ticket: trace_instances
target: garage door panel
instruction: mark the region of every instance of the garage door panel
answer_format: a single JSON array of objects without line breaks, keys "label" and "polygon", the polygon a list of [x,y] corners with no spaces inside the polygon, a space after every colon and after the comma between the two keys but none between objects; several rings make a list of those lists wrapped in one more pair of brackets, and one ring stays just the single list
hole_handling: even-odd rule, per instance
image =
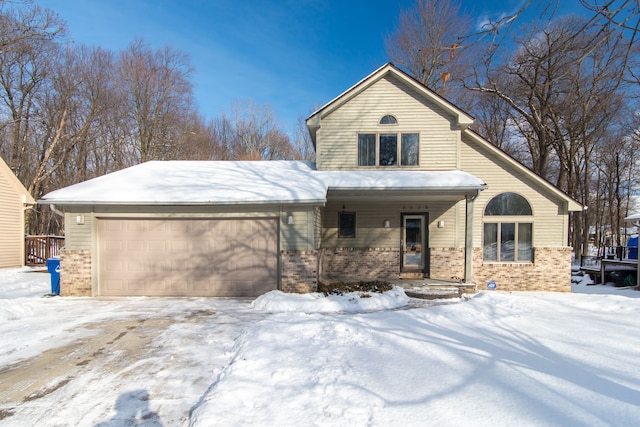
[{"label": "garage door panel", "polygon": [[188,295],[188,289],[189,291],[188,284],[184,281],[173,281],[171,282],[170,283],[170,287],[171,291],[176,295],[174,296],[179,296]]},{"label": "garage door panel", "polygon": [[277,288],[277,223],[275,219],[198,220],[114,219],[98,219],[98,286],[100,295],[155,295],[188,296],[256,296]]},{"label": "garage door panel", "polygon": [[211,283],[207,280],[205,281],[194,281],[191,288],[194,291],[199,292],[208,293],[211,287]]},{"label": "garage door panel", "polygon": [[[129,233],[134,232],[140,232],[145,231],[145,226],[148,224],[144,221],[128,221],[120,224],[119,230],[125,231]],[[120,221],[112,221],[116,223]],[[116,228],[115,226],[114,229]]]}]

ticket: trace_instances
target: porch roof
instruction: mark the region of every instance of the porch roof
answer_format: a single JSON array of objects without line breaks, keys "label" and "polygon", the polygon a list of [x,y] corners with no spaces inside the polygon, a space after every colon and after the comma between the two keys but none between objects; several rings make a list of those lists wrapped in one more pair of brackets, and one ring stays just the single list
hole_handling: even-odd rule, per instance
[{"label": "porch roof", "polygon": [[473,194],[487,187],[483,181],[472,175],[462,171],[415,171],[383,170],[347,171],[316,171],[314,163],[302,161],[151,161],[45,194],[38,203],[68,205],[152,205],[273,204],[325,204],[328,191],[357,192],[360,197],[380,197],[380,191],[384,191],[386,195],[404,193],[419,193],[423,196],[428,193],[446,194],[460,198],[461,194]]},{"label": "porch roof", "polygon": [[365,171],[319,171],[315,172],[329,189],[340,190],[438,190],[442,191],[457,190],[483,190],[487,185],[480,179],[466,172],[458,170],[438,171],[378,170],[367,170]]},{"label": "porch roof", "polygon": [[328,190],[328,198],[342,200],[381,201],[395,201],[404,200],[408,201],[421,200],[457,201],[462,199],[466,196],[473,196],[488,186],[480,179],[466,172],[458,170],[442,171],[370,170],[368,171],[320,171],[316,172],[327,186]]}]

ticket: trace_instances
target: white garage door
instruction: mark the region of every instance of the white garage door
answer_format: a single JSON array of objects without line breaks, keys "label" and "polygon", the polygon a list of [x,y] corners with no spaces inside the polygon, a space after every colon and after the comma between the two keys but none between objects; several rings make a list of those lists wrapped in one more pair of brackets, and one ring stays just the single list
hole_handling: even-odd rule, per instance
[{"label": "white garage door", "polygon": [[276,288],[278,276],[277,247],[277,221],[273,219],[188,219],[104,219],[98,219],[98,294],[104,296],[181,296],[252,297],[260,295]]}]

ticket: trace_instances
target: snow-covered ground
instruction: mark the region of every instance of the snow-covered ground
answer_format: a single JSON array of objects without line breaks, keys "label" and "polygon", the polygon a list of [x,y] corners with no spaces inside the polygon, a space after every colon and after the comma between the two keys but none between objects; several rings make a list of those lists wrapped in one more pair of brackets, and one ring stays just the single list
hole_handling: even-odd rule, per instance
[{"label": "snow-covered ground", "polygon": [[[296,296],[273,292],[252,302],[248,300],[191,298],[187,299],[135,298],[111,299],[40,297],[48,291],[49,275],[12,269],[0,273],[0,425],[84,426],[153,425],[229,426],[262,425],[298,426],[431,425],[543,426],[556,425],[637,425],[640,415],[640,341],[640,291],[579,283],[571,294],[484,292],[454,303],[407,307],[403,292],[397,289],[379,297],[361,298],[355,294],[327,299],[314,295]],[[12,371],[75,343],[92,343],[102,335],[115,334],[119,327],[123,331],[99,344],[101,349],[81,357],[66,380],[54,380],[31,398],[16,402],[2,394],[2,383]],[[141,340],[118,346],[119,355],[103,354],[138,331],[136,321],[147,325]],[[71,355],[58,355],[58,359],[79,358],[77,352]]]}]

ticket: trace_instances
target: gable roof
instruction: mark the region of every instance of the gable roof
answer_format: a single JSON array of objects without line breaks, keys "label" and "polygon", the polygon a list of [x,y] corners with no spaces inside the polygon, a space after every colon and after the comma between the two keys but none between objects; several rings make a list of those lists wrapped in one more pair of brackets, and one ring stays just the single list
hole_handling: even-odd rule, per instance
[{"label": "gable roof", "polygon": [[320,126],[321,119],[349,101],[381,79],[391,74],[403,81],[415,89],[426,98],[438,105],[445,111],[454,116],[459,127],[464,129],[473,123],[474,118],[414,78],[394,65],[393,63],[389,62],[376,70],[335,98],[311,114],[306,120],[307,125],[314,145],[316,144],[316,133]]},{"label": "gable roof", "polygon": [[408,191],[417,190],[437,192],[473,192],[487,188],[483,181],[468,173],[461,171],[316,171],[314,163],[303,161],[151,161],[48,193],[39,202],[45,204],[77,205],[180,205],[289,204],[325,204],[328,190],[371,190]]},{"label": "gable roof", "polygon": [[569,211],[580,211],[584,209],[583,205],[575,200],[570,196],[551,183],[534,172],[526,166],[501,149],[492,144],[486,139],[471,129],[466,129],[462,132],[468,136],[488,150],[495,156],[500,158],[504,161],[508,163],[520,172],[530,177],[535,182],[555,195],[560,199],[566,202]]},{"label": "gable roof", "polygon": [[0,174],[4,175],[8,181],[10,185],[18,195],[22,196],[23,203],[28,204],[35,204],[35,201],[31,195],[2,158],[0,156]]}]

